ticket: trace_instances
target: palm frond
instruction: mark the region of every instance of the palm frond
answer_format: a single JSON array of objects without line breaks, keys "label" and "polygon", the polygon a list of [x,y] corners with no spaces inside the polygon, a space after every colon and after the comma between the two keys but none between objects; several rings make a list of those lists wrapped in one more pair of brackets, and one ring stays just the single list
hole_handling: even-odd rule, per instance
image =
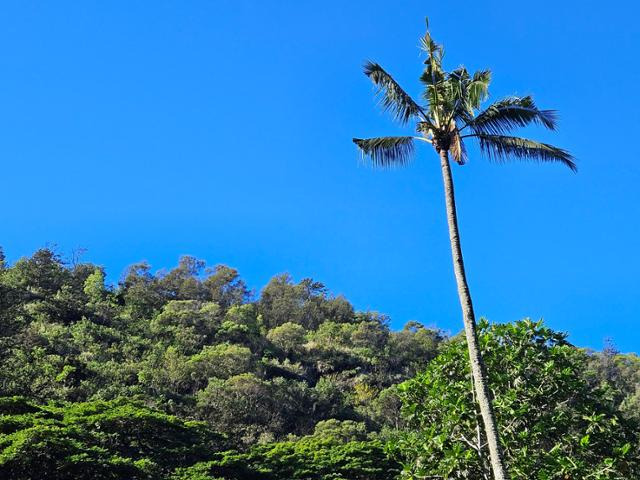
[{"label": "palm frond", "polygon": [[449,150],[454,160],[460,165],[464,165],[468,159],[465,145],[460,135],[456,132],[453,136],[450,146]]},{"label": "palm frond", "polygon": [[[445,79],[445,73],[440,64],[436,61],[427,61],[424,69],[419,79],[423,84],[427,88],[432,88],[437,85],[441,84]],[[425,98],[428,100],[430,98],[429,95],[425,94]]]},{"label": "palm frond", "polygon": [[441,65],[441,61],[444,55],[444,47],[440,44],[433,40],[429,30],[429,23],[427,18],[426,20],[426,31],[424,36],[420,38],[420,46],[422,50],[426,53],[428,57],[425,61],[425,64],[429,63],[430,60],[437,60]]},{"label": "palm frond", "polygon": [[467,86],[467,94],[470,104],[473,109],[478,109],[483,101],[489,96],[489,85],[491,81],[491,70],[481,70],[476,72],[475,72],[471,80]]},{"label": "palm frond", "polygon": [[518,127],[523,127],[532,123],[541,125],[551,130],[556,129],[557,116],[555,111],[551,110],[539,110],[530,96],[524,97],[509,97],[498,101],[489,106],[474,119],[467,120],[467,124],[474,132],[486,134],[501,135],[509,132]]},{"label": "palm frond", "polygon": [[379,64],[370,61],[365,63],[364,72],[372,81],[377,88],[377,95],[379,95],[381,104],[383,105],[384,110],[391,112],[395,119],[405,124],[413,117],[419,117],[422,112],[421,108]]},{"label": "palm frond", "polygon": [[464,124],[470,123],[473,119],[476,111],[488,95],[488,90],[491,78],[491,72],[487,70],[476,71],[472,77],[463,65],[449,73],[442,87],[443,92],[441,99],[447,108],[448,120],[454,119]]},{"label": "palm frond", "polygon": [[470,135],[478,138],[481,151],[491,160],[500,162],[505,161],[511,157],[517,159],[544,162],[558,162],[565,165],[575,172],[577,171],[577,167],[571,154],[565,150],[551,145],[523,138],[508,136],[477,133],[479,134]]},{"label": "palm frond", "polygon": [[421,49],[428,55],[424,62],[425,67],[420,79],[425,87],[423,97],[428,104],[428,109],[434,123],[437,124],[442,120],[442,108],[440,108],[440,100],[441,92],[439,91],[442,87],[446,77],[446,73],[442,67],[442,61],[444,54],[444,50],[443,46],[435,42],[431,36],[428,27],[428,19],[427,22],[427,30],[425,34],[421,39]]},{"label": "palm frond", "polygon": [[408,164],[415,150],[414,137],[378,137],[376,138],[362,139],[354,138],[353,141],[357,146],[363,155],[369,157],[374,166],[385,168],[395,166],[404,166]]}]

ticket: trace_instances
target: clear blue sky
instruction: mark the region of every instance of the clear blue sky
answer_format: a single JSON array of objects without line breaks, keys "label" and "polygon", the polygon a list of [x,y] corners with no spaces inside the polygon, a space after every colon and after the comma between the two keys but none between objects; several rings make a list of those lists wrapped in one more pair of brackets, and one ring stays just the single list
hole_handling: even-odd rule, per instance
[{"label": "clear blue sky", "polygon": [[445,44],[447,67],[492,68],[492,96],[532,93],[541,107],[559,109],[562,121],[557,135],[531,129],[525,133],[570,149],[580,161],[577,176],[561,166],[520,164],[492,165],[480,158],[473,147],[469,165],[455,169],[463,246],[478,314],[497,322],[542,317],[554,328],[569,332],[573,343],[598,349],[607,336],[623,351],[640,351],[640,164],[639,159],[640,11],[634,2],[524,2],[502,1],[474,2],[306,1],[219,1],[3,2],[0,11],[0,165],[2,169],[0,243],[12,261],[52,242],[65,254],[80,246],[89,250],[84,258],[105,266],[114,282],[127,265],[146,258],[156,269],[172,267],[183,253],[236,267],[252,287],[259,288],[274,274],[287,270],[297,279],[311,275],[361,308],[390,313],[395,328],[412,318],[456,333],[462,325],[452,272],[439,168],[434,152],[424,147],[410,168],[388,172],[362,166],[350,138],[406,132],[376,108],[370,83],[360,72],[364,59],[377,60],[417,97],[422,64],[417,44],[428,14],[435,38]]}]

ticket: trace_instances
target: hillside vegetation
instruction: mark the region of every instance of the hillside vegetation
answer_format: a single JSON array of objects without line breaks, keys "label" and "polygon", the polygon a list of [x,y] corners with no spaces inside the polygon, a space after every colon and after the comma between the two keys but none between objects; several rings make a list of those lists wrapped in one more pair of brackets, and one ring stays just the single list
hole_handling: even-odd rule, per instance
[{"label": "hillside vegetation", "polygon": [[[236,270],[221,265],[211,268],[193,257],[183,257],[173,270],[154,273],[146,263],[131,266],[116,286],[106,285],[103,269],[88,263],[67,264],[51,250],[43,249],[8,266],[0,253],[0,406],[0,477],[10,479],[216,479],[393,479],[402,471],[417,478],[446,474],[453,478],[482,478],[482,444],[468,441],[477,427],[461,338],[448,338],[440,331],[411,321],[399,331],[390,330],[388,317],[374,312],[357,312],[345,298],[332,296],[323,284],[307,278],[296,283],[287,274],[274,277],[259,293],[250,292]],[[509,461],[526,473],[563,466],[575,479],[580,472],[597,470],[604,479],[637,473],[640,391],[640,362],[636,355],[622,355],[609,348],[601,353],[587,353],[567,344],[563,337],[534,322],[517,322],[508,332],[482,324],[483,342],[517,348],[488,355],[487,363],[512,358],[495,370],[496,407],[505,425],[514,420]],[[554,449],[554,457],[523,454],[523,448]],[[555,386],[544,393],[545,402],[530,392],[544,385]],[[551,424],[563,429],[563,442],[555,442]]]}]

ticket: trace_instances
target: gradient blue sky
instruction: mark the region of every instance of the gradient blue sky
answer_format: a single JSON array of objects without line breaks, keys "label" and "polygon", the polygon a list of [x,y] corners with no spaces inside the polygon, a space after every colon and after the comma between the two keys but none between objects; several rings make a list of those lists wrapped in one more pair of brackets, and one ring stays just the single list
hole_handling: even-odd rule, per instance
[{"label": "gradient blue sky", "polygon": [[493,69],[492,96],[533,93],[541,107],[559,109],[562,121],[557,135],[533,129],[525,133],[570,149],[580,161],[577,176],[557,165],[489,164],[472,147],[470,164],[454,169],[464,250],[477,312],[496,322],[543,317],[578,345],[599,348],[609,336],[622,351],[640,351],[640,238],[639,87],[640,11],[635,2],[529,2],[495,1],[474,2],[308,1],[219,1],[3,2],[0,8],[0,164],[2,171],[0,241],[11,261],[54,243],[64,255],[79,247],[89,249],[84,258],[105,266],[114,282],[128,264],[145,259],[156,269],[173,267],[182,253],[237,267],[252,288],[260,288],[272,275],[287,270],[297,279],[311,275],[359,307],[389,313],[396,328],[412,318],[456,333],[462,325],[452,272],[439,167],[434,152],[422,147],[414,163],[404,170],[377,171],[361,164],[350,138],[406,132],[376,108],[370,83],[360,72],[364,59],[377,60],[417,97],[422,60],[417,47],[427,14],[435,37],[446,45],[446,66]]}]

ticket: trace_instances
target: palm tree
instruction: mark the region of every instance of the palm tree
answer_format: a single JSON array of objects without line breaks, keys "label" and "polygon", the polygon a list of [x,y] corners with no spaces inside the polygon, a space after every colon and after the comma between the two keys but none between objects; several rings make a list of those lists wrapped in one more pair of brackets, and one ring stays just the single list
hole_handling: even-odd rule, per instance
[{"label": "palm tree", "polygon": [[427,32],[421,39],[421,48],[426,54],[425,67],[420,79],[424,87],[424,105],[414,101],[378,63],[367,62],[363,71],[376,86],[382,107],[391,113],[402,125],[415,120],[417,134],[413,136],[395,136],[353,140],[363,155],[369,158],[375,167],[405,166],[414,154],[416,142],[423,142],[431,145],[439,156],[443,179],[449,232],[454,270],[462,312],[473,382],[474,393],[482,418],[494,479],[505,480],[508,476],[499,442],[498,432],[486,375],[478,342],[474,310],[466,277],[459,235],[450,157],[462,166],[467,160],[465,140],[473,138],[478,141],[480,150],[489,160],[502,161],[510,158],[546,162],[560,162],[576,172],[576,166],[569,152],[551,145],[509,135],[512,130],[532,124],[537,124],[551,130],[556,128],[556,115],[554,111],[538,109],[531,97],[510,97],[499,100],[480,111],[483,101],[487,99],[491,74],[489,70],[481,70],[471,75],[463,66],[447,73],[442,68],[443,48],[431,38],[427,24]]}]

